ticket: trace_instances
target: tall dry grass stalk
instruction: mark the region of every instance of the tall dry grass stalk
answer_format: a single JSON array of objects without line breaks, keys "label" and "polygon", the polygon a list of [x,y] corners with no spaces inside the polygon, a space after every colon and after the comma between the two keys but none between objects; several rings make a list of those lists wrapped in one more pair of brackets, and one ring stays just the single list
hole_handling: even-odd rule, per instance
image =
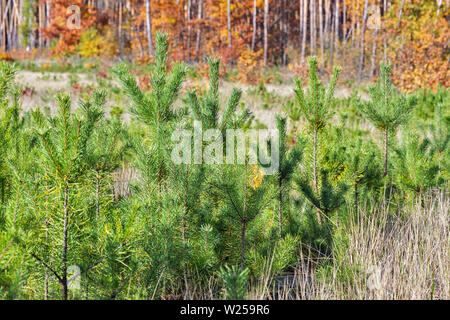
[{"label": "tall dry grass stalk", "polygon": [[381,206],[371,212],[360,212],[359,218],[345,225],[344,239],[336,244],[334,262],[330,263],[328,268],[314,268],[318,261],[304,255],[294,273],[295,281],[290,280],[275,292],[265,287],[252,287],[249,295],[250,299],[388,299],[449,299],[450,262],[449,249],[449,196],[442,193],[424,196],[398,214],[393,215],[388,205]]}]

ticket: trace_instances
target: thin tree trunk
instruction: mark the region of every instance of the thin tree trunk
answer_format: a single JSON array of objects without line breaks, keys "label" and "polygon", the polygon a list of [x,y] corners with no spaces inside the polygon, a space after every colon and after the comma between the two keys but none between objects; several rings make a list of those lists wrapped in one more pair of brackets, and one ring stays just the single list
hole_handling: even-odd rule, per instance
[{"label": "thin tree trunk", "polygon": [[64,198],[63,209],[64,207],[63,230],[63,240],[62,263],[62,299],[67,301],[68,297],[68,293],[67,272],[67,259],[68,237],[68,216],[69,212],[68,195],[68,186],[66,181],[65,183],[63,196]]},{"label": "thin tree trunk", "polygon": [[99,190],[100,182],[99,177],[99,173],[97,170],[96,175],[96,216],[97,222],[98,222],[100,211],[100,201]]},{"label": "thin tree trunk", "polygon": [[[186,220],[188,211],[187,200],[188,192],[188,188],[187,181],[184,186],[184,209],[182,219],[182,242],[183,246],[185,245],[186,241]],[[187,270],[186,265],[183,265],[183,270],[185,286],[186,299],[190,299],[189,287],[187,277]],[[188,168],[186,165],[186,178],[188,175]]]},{"label": "thin tree trunk", "polygon": [[[383,29],[384,31],[383,39],[384,55],[384,61],[387,61],[387,34],[385,26]],[[382,15],[383,19],[382,23],[385,24],[385,20],[387,9],[387,0],[383,0],[383,10]]]},{"label": "thin tree trunk", "polygon": [[335,15],[335,47],[336,55],[339,56],[339,29],[340,31],[339,25],[340,19],[339,21],[340,4],[340,0],[336,0]]},{"label": "thin tree trunk", "polygon": [[343,36],[344,42],[345,44],[347,33],[347,11],[346,0],[343,0],[343,22],[342,26],[343,30]]},{"label": "thin tree trunk", "polygon": [[[196,36],[196,61],[199,62],[200,58],[200,50],[201,32],[201,25],[199,21]],[[198,12],[197,17],[200,22],[201,18],[202,20],[203,8],[203,0],[198,0]]]},{"label": "thin tree trunk", "polygon": [[303,28],[303,0],[299,0],[299,49],[301,52],[302,40],[302,36],[304,31]]},{"label": "thin tree trunk", "polygon": [[436,18],[435,23],[436,24],[438,20],[440,13],[440,11],[443,0],[436,0],[437,4]]},{"label": "thin tree trunk", "polygon": [[378,32],[376,29],[374,32],[372,47],[371,62],[371,66],[370,75],[372,78],[375,74],[376,66],[376,55],[377,43],[376,39]]},{"label": "thin tree trunk", "polygon": [[240,256],[240,260],[241,268],[245,267],[244,266],[245,260],[245,244],[246,226],[246,221],[247,220],[243,219],[241,221],[241,238],[240,243],[241,241]]},{"label": "thin tree trunk", "polygon": [[397,28],[399,28],[401,23],[402,15],[405,2],[405,0],[402,0],[400,6],[398,17],[398,23]]},{"label": "thin tree trunk", "polygon": [[324,28],[325,38],[328,43],[330,40],[330,23],[331,9],[331,4],[330,0],[326,0],[325,5],[325,30]]},{"label": "thin tree trunk", "polygon": [[[50,5],[50,0],[47,0],[46,3],[46,27],[49,27],[50,23],[50,14],[51,10]],[[49,38],[46,42],[46,46],[49,47],[50,47],[50,40]]]},{"label": "thin tree trunk", "polygon": [[310,42],[313,54],[317,55],[316,40],[316,32],[317,34],[316,26],[316,22],[315,5],[315,1],[310,1]]},{"label": "thin tree trunk", "polygon": [[323,0],[319,0],[319,27],[320,45],[320,49],[322,56],[324,52],[324,37],[323,18]]},{"label": "thin tree trunk", "polygon": [[387,175],[388,171],[388,129],[385,129],[384,134],[384,171],[383,175],[384,177]]},{"label": "thin tree trunk", "polygon": [[282,237],[282,208],[283,204],[282,187],[283,182],[281,176],[281,174],[278,178],[278,189],[279,187],[278,194],[278,207],[279,205],[278,211],[279,209],[278,216],[279,230],[278,230],[280,240]]},{"label": "thin tree trunk", "polygon": [[253,7],[253,28],[252,32],[251,49],[253,51],[255,51],[256,32],[257,26],[257,0],[254,0]]},{"label": "thin tree trunk", "polygon": [[318,191],[318,187],[317,170],[317,142],[318,134],[317,129],[314,129],[313,136],[313,180],[314,188],[316,192]]},{"label": "thin tree trunk", "polygon": [[365,0],[365,4],[364,8],[362,25],[361,38],[361,46],[360,51],[359,72],[358,76],[361,80],[364,67],[365,44],[365,34],[367,18],[368,2],[370,1],[366,0]]},{"label": "thin tree trunk", "polygon": [[43,47],[43,43],[42,30],[44,27],[44,5],[43,3],[39,3],[38,6],[38,24],[39,28],[38,33],[39,33],[38,42],[39,49],[42,49]]},{"label": "thin tree trunk", "polygon": [[119,51],[119,57],[121,57],[123,53],[123,34],[122,30],[123,22],[123,0],[120,0],[118,4],[119,15],[118,20],[118,33]]},{"label": "thin tree trunk", "polygon": [[355,213],[358,214],[359,208],[359,198],[358,183],[359,182],[355,181],[354,186],[354,198],[355,204],[354,202],[355,208]]},{"label": "thin tree trunk", "polygon": [[268,64],[268,25],[269,5],[269,0],[265,0],[264,5],[264,66],[267,66]]},{"label": "thin tree trunk", "polygon": [[[47,268],[45,270],[44,290],[44,300],[48,300],[48,292],[49,276]],[[48,219],[45,223],[46,227],[45,237],[46,241],[46,244],[48,244]]]},{"label": "thin tree trunk", "polygon": [[335,28],[335,24],[332,23],[331,28],[330,45],[330,64],[333,69],[334,65],[334,61],[335,39],[335,34],[334,30]]},{"label": "thin tree trunk", "polygon": [[153,39],[152,32],[152,28],[151,11],[150,0],[145,0],[146,12],[146,18],[147,34],[148,46],[148,50],[149,56],[153,57],[154,55]]},{"label": "thin tree trunk", "polygon": [[187,31],[188,35],[187,36],[187,61],[190,62],[191,60],[191,12],[192,0],[188,0],[187,5]]},{"label": "thin tree trunk", "polygon": [[228,39],[228,48],[231,49],[232,49],[232,36],[231,31],[232,33],[231,24],[231,0],[227,0],[227,21]]},{"label": "thin tree trunk", "polygon": [[303,0],[303,26],[302,45],[302,50],[301,54],[302,60],[303,62],[305,58],[306,44],[307,33],[307,29],[308,23],[307,25],[308,15],[308,0]]}]

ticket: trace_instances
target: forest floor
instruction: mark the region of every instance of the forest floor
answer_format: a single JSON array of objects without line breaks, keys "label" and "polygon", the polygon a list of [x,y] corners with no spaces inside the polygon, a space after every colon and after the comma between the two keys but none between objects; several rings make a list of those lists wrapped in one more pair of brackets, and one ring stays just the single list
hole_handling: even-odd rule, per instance
[{"label": "forest floor", "polygon": [[[109,78],[100,78],[96,75],[91,73],[47,72],[38,72],[23,70],[17,74],[17,82],[22,86],[24,94],[22,101],[23,110],[28,110],[37,107],[48,107],[52,113],[55,111],[56,103],[54,97],[57,92],[67,92],[71,94],[73,102],[91,92],[88,88],[95,88],[103,86],[119,89],[120,85],[117,80]],[[275,114],[281,112],[284,104],[293,97],[294,83],[278,84],[265,84],[265,94],[257,93],[257,86],[240,83],[234,83],[222,80],[220,85],[221,99],[222,105],[225,104],[233,88],[237,87],[243,90],[243,95],[241,100],[252,112],[257,122],[269,128],[273,128],[275,123]],[[123,95],[118,94],[108,99],[106,112],[108,113],[110,107],[114,105],[125,107],[123,118],[127,122],[129,119],[126,109],[128,104]],[[193,80],[189,79],[184,83],[184,88],[202,87],[207,85],[207,79],[199,80]],[[339,86],[336,91],[335,96],[339,98],[346,98],[352,93],[352,89],[344,86]],[[362,98],[365,98],[365,94],[361,93]]]}]

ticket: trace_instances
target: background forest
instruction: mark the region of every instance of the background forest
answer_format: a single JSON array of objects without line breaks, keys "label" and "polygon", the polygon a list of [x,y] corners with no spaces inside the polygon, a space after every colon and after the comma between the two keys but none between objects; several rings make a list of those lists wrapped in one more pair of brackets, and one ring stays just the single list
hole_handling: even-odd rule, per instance
[{"label": "background forest", "polygon": [[385,60],[394,61],[393,76],[395,82],[401,89],[412,90],[423,86],[435,88],[440,83],[448,87],[448,41],[449,35],[448,20],[449,0],[316,0],[271,0],[78,0],[0,0],[0,59],[33,59],[37,57],[56,57],[70,64],[66,59],[74,55],[85,58],[117,58],[146,63],[154,58],[154,30],[164,30],[171,38],[171,59],[201,64],[206,71],[205,56],[221,56],[226,64],[237,67],[239,71],[237,77],[240,81],[257,82],[264,74],[262,66],[281,66],[292,72],[306,74],[305,57],[315,55],[320,57],[322,71],[330,73],[335,64],[346,65],[345,73],[360,79],[371,79],[377,74],[379,62]]},{"label": "background forest", "polygon": [[[180,0],[166,1],[0,0],[0,299],[448,299],[450,290],[449,205],[449,101],[448,1],[288,0]],[[205,129],[279,129],[279,169],[276,175],[264,175],[264,163],[227,165],[206,164],[174,165],[170,155],[176,144],[170,137],[179,129],[193,130],[195,120]]]}]

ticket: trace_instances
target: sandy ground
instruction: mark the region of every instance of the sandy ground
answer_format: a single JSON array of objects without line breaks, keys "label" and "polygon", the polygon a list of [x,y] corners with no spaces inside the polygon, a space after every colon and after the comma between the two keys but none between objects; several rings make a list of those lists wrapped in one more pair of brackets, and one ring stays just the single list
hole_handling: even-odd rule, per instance
[{"label": "sandy ground", "polygon": [[[76,107],[76,102],[80,95],[78,91],[71,86],[71,77],[74,77],[70,73],[48,72],[43,73],[28,71],[20,71],[17,76],[16,81],[23,87],[28,89],[22,100],[24,110],[33,109],[37,107],[49,107],[52,113],[56,108],[54,96],[59,91],[71,92],[74,107]],[[243,89],[243,96],[241,101],[244,102],[246,107],[250,109],[255,117],[260,123],[265,125],[270,128],[273,128],[275,124],[274,120],[276,114],[282,111],[282,104],[275,104],[267,109],[261,108],[264,102],[260,96],[252,94],[249,91],[253,86],[239,83],[233,83],[222,81],[220,86],[221,96],[221,102],[224,106],[234,86]],[[280,85],[266,84],[267,92],[272,92],[283,100],[289,99],[293,97],[293,85]],[[95,87],[97,83],[94,75],[82,74],[76,74],[76,82],[83,87],[91,85]],[[336,91],[335,97],[348,97],[351,93],[351,89],[342,87],[338,87]],[[117,80],[108,80],[113,86],[120,86]],[[127,99],[122,102],[126,110]],[[192,85],[192,81],[187,81],[186,86]],[[110,100],[106,108],[113,104]],[[128,115],[125,115],[123,119],[128,120]]]}]

